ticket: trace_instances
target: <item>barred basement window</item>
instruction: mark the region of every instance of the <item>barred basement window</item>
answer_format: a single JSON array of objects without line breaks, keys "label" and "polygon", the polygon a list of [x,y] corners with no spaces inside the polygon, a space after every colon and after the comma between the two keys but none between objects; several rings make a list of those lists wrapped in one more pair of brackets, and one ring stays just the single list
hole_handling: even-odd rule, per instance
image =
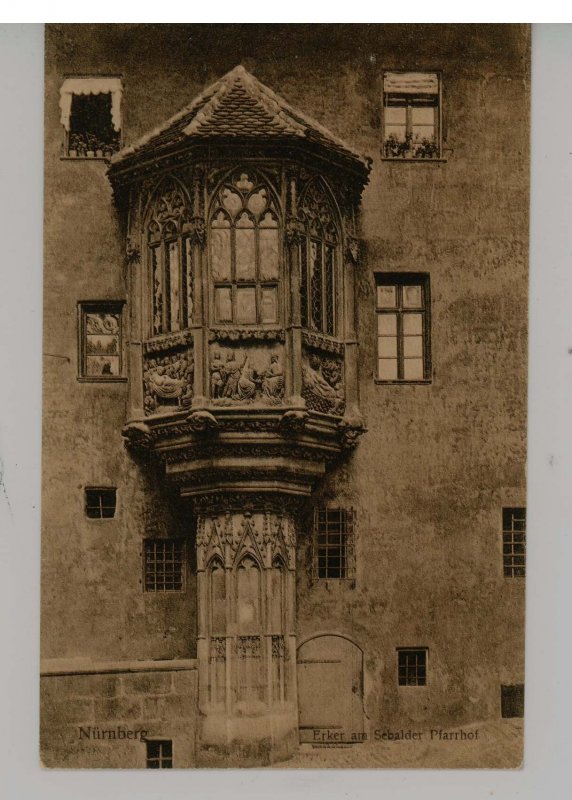
[{"label": "barred basement window", "polygon": [[153,540],[149,539],[144,541],[144,589],[148,592],[174,592],[183,591],[184,585],[184,541],[180,539],[159,539]]},{"label": "barred basement window", "polygon": [[501,716],[504,718],[524,717],[524,684],[518,684],[514,685],[501,685]]},{"label": "barred basement window", "polygon": [[526,508],[503,508],[503,568],[505,577],[525,577],[526,544]]},{"label": "barred basement window", "polygon": [[122,313],[123,301],[108,302],[90,301],[79,303],[79,379],[83,381],[106,381],[123,380],[122,330]]},{"label": "barred basement window", "polygon": [[410,72],[385,72],[383,81],[383,157],[389,159],[405,159],[414,160],[437,159],[441,155],[440,108],[440,82],[438,73]]},{"label": "barred basement window", "polygon": [[173,768],[172,744],[172,740],[146,740],[146,767],[152,769],[169,768]]},{"label": "barred basement window", "polygon": [[398,684],[401,686],[425,686],[427,682],[427,648],[398,648]]},{"label": "barred basement window", "polygon": [[430,348],[430,305],[429,276],[425,274],[411,273],[377,273],[376,278],[377,368],[377,381],[386,383],[397,382],[418,382],[431,380]]},{"label": "barred basement window", "polygon": [[65,80],[60,90],[60,99],[61,121],[65,132],[64,153],[67,158],[107,158],[120,149],[121,137],[121,104],[122,88],[120,78],[116,77],[96,77],[70,78]]},{"label": "barred basement window", "polygon": [[355,511],[337,508],[314,509],[314,537],[313,550],[314,576],[319,579],[355,579]]},{"label": "barred basement window", "polygon": [[85,488],[85,512],[87,517],[93,519],[99,519],[114,518],[116,507],[116,488]]}]

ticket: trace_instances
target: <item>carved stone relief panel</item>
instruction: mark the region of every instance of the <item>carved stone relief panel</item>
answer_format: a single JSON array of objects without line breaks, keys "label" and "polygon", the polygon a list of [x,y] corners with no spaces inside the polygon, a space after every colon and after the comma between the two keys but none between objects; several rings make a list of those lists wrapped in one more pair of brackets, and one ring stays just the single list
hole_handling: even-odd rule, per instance
[{"label": "carved stone relief panel", "polygon": [[197,529],[198,567],[203,568],[215,557],[219,558],[222,564],[230,567],[246,555],[252,556],[262,568],[271,569],[276,557],[281,557],[283,561],[290,569],[294,568],[295,549],[296,537],[294,520],[288,515],[268,510],[239,513],[235,512],[204,513],[199,517]]},{"label": "carved stone relief panel", "polygon": [[190,406],[193,394],[194,361],[192,349],[185,347],[180,347],[175,352],[171,351],[164,353],[149,353],[144,356],[144,369],[143,373],[144,391],[144,406],[146,415],[178,410]]},{"label": "carved stone relief panel", "polygon": [[302,367],[302,396],[306,402],[308,409],[338,416],[342,416],[345,410],[345,390],[343,376],[343,359],[335,353],[322,353],[309,349],[304,349]]},{"label": "carved stone relief panel", "polygon": [[217,405],[239,405],[243,404],[282,405],[285,390],[284,357],[283,347],[279,344],[268,344],[262,345],[243,342],[239,345],[228,344],[223,347],[217,343],[212,343],[209,347],[209,389],[212,402]]}]

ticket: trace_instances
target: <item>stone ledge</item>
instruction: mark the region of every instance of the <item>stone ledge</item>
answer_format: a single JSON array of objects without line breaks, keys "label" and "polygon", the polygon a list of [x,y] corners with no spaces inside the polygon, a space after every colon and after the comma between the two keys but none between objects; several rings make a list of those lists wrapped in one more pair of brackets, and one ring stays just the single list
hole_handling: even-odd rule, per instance
[{"label": "stone ledge", "polygon": [[45,659],[40,662],[40,677],[50,677],[70,675],[82,675],[112,673],[128,673],[162,671],[185,671],[197,669],[197,659],[149,660],[117,661],[94,661],[90,659]]}]

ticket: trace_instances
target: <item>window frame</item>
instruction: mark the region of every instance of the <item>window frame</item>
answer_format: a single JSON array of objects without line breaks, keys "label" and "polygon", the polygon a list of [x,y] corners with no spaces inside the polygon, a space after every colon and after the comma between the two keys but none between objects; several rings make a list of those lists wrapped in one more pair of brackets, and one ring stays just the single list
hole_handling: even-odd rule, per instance
[{"label": "window frame", "polygon": [[[210,324],[216,328],[237,328],[275,330],[283,324],[285,280],[284,230],[282,205],[269,181],[254,167],[237,166],[223,178],[213,191],[210,198],[207,231],[207,252]],[[237,267],[237,230],[254,230],[254,278],[239,278]],[[215,278],[213,267],[213,229],[229,229],[230,275],[228,279]],[[261,233],[265,230],[277,230],[277,278],[263,278]],[[240,289],[254,290],[256,319],[252,321],[239,321],[238,316],[238,293]],[[267,193],[267,206],[264,214],[269,214],[276,219],[276,226],[268,228],[261,224],[263,213],[255,214],[248,207],[248,199],[262,189]],[[230,292],[231,320],[221,320],[217,319],[217,291],[225,289]],[[262,298],[265,290],[273,290],[275,299],[275,321],[262,321]],[[243,206],[232,214],[221,201],[221,194],[226,189],[239,195]],[[252,184],[251,188],[243,192],[237,182],[237,175],[242,180],[243,173]],[[238,225],[238,221],[244,214],[253,221],[252,228]],[[228,223],[228,227],[213,225],[215,219],[221,212]]]},{"label": "window frame", "polygon": [[[322,582],[334,581],[339,582],[350,582],[353,588],[356,578],[356,511],[352,508],[320,506],[313,509],[312,546],[312,573],[314,580]],[[336,575],[320,575],[320,560],[325,557],[320,555],[320,550],[326,551],[325,562],[326,571],[328,566],[328,556],[329,550],[335,550],[336,544],[328,543],[327,538],[330,533],[327,526],[336,522],[327,520],[327,514],[339,514],[338,524],[345,529],[337,534],[340,538],[339,546],[340,574],[342,570],[342,561],[344,574]],[[319,542],[320,536],[326,536],[326,542]],[[321,529],[321,523],[325,523],[325,529]],[[321,520],[319,515],[325,515],[325,519]]]},{"label": "window frame", "polygon": [[[397,683],[398,687],[411,688],[426,688],[429,684],[428,676],[429,674],[429,648],[425,646],[396,647],[397,659]],[[415,663],[415,674],[416,682],[408,682],[408,664],[404,665],[405,673],[405,682],[401,682],[401,665],[400,660],[403,655],[414,654],[423,654],[424,660],[424,682],[420,684],[418,675],[419,663]]]},{"label": "window frame", "polygon": [[[384,68],[381,74],[381,161],[393,163],[444,163],[448,160],[443,157],[443,74],[441,69],[398,69]],[[386,97],[390,95],[405,98],[406,106],[406,134],[409,118],[411,105],[406,103],[408,98],[414,99],[421,97],[436,97],[437,106],[435,139],[437,143],[437,155],[428,157],[389,156],[385,154],[386,137],[385,133],[386,125],[385,112],[386,106]],[[385,92],[385,78],[387,74],[405,75],[414,74],[435,75],[438,83],[438,92],[433,95],[418,93],[405,93],[401,95],[396,92]]]},{"label": "window frame", "polygon": [[[145,537],[143,541],[141,553],[142,565],[142,577],[141,581],[144,594],[154,595],[152,596],[162,595],[185,594],[187,587],[187,540],[183,537]],[[148,575],[147,546],[152,544],[155,545],[159,543],[181,544],[180,560],[180,588],[157,588],[157,561],[155,557],[153,578],[154,588],[148,588],[148,584],[147,579]],[[166,583],[165,570],[164,572],[163,583]],[[167,559],[163,559],[163,566],[167,563]],[[174,555],[172,563],[176,563]]]},{"label": "window frame", "polygon": [[[126,382],[124,350],[123,319],[123,312],[126,300],[88,300],[86,301],[78,301],[77,307],[78,311],[78,364],[77,381],[87,383],[109,383]],[[86,346],[87,344],[86,315],[90,313],[117,314],[119,318],[119,330],[118,334],[119,342],[118,350],[119,364],[119,375],[114,375],[91,375],[87,374]]]},{"label": "window frame", "polygon": [[[502,559],[503,577],[511,579],[516,578],[524,579],[526,575],[526,556],[527,510],[526,506],[502,506]],[[522,523],[524,527],[520,530],[515,529],[515,522]],[[514,551],[515,545],[523,547],[522,553]],[[522,563],[515,564],[515,559],[522,559]],[[515,542],[515,536],[523,538]],[[510,517],[510,523],[506,522]]]},{"label": "window frame", "polygon": [[[117,500],[118,498],[117,487],[113,486],[84,486],[84,500],[83,505],[85,518],[93,522],[105,522],[115,519],[117,514]],[[114,506],[103,506],[100,500],[98,505],[100,512],[105,508],[113,508],[113,514],[109,516],[92,516],[88,514],[88,507],[96,508],[96,505],[88,506],[88,492],[109,492],[114,491]]]},{"label": "window frame", "polygon": [[[79,156],[71,156],[69,144],[70,136],[70,126],[72,111],[73,97],[83,95],[111,94],[111,114],[113,114],[114,95],[118,95],[117,104],[120,121],[117,149],[113,151],[113,155],[124,147],[124,137],[123,112],[122,107],[124,86],[123,88],[123,74],[66,74],[59,91],[60,95],[61,122],[64,129],[63,153],[60,157],[61,161],[80,162],[109,161],[109,156],[89,156],[85,155]],[[109,82],[110,86],[108,92],[89,92],[83,93],[66,90],[66,85],[83,82]],[[64,100],[64,95],[70,95],[69,108],[66,113],[64,109],[67,104]]]},{"label": "window frame", "polygon": [[[375,272],[375,310],[375,358],[374,383],[382,385],[432,384],[431,313],[431,297],[430,274],[418,272]],[[403,373],[404,362],[403,343],[403,314],[410,312],[415,313],[422,313],[422,342],[423,378],[415,379],[400,377]],[[398,377],[394,379],[379,378],[379,338],[378,317],[387,314],[397,314],[396,331],[397,347],[397,365]],[[412,308],[405,310],[399,298],[402,294],[402,286],[421,285],[423,297],[422,305],[417,309]],[[379,286],[394,286],[399,288],[396,294],[396,304],[394,308],[382,308],[378,306],[377,297],[377,290]]]},{"label": "window frame", "polygon": [[[173,768],[174,760],[174,745],[173,740],[146,737],[144,741],[146,746],[146,768],[150,769],[155,768]],[[159,754],[156,758],[149,755],[149,745],[159,745]],[[163,746],[167,744],[170,746],[170,756],[163,756]],[[157,762],[157,767],[152,767],[150,766],[150,762]],[[163,761],[170,761],[168,765],[164,764]]]}]

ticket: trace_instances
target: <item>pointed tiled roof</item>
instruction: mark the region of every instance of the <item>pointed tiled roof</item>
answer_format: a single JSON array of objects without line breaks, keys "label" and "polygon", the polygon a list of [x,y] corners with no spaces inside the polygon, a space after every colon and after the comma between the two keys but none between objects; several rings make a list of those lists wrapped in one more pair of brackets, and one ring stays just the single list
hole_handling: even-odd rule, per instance
[{"label": "pointed tiled roof", "polygon": [[352,161],[360,162],[363,167],[369,167],[369,159],[358,153],[334,134],[315,121],[295,109],[282,98],[259,81],[240,64],[206,89],[188,106],[132,145],[123,149],[112,157],[111,165],[119,164],[134,157],[151,154],[190,140],[234,139],[251,140],[303,140],[316,143],[343,156]]}]

